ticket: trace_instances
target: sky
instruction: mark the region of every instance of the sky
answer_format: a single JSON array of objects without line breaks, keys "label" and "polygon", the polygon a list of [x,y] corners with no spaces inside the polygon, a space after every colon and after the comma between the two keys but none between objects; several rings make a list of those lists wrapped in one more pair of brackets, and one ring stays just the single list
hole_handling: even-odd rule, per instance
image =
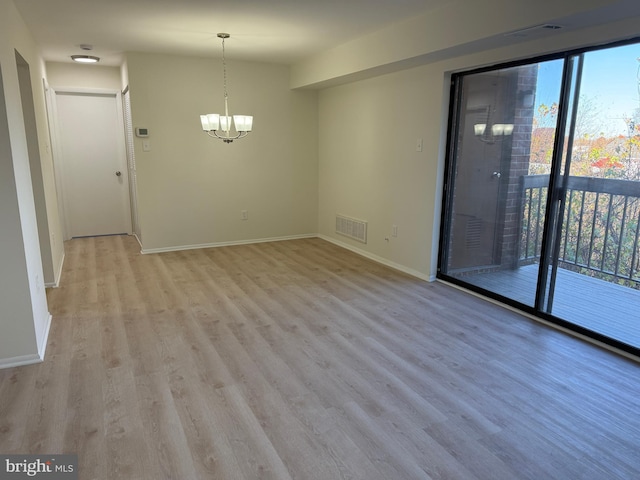
[{"label": "sky", "polygon": [[[581,84],[580,97],[589,101],[601,122],[595,134],[602,132],[608,135],[627,134],[627,125],[622,118],[631,117],[640,106],[639,79],[640,69],[640,44],[629,45],[587,52],[584,58],[584,64]],[[548,105],[559,100],[563,60],[558,60],[539,63],[538,85],[536,95],[536,109],[542,102]]]},{"label": "sky", "polygon": [[639,71],[640,44],[626,46],[589,52],[585,55],[585,59],[581,91],[581,95],[591,97],[603,112],[603,116],[609,127],[620,133],[626,133],[627,129],[622,117],[632,117],[636,109],[640,108],[640,101],[638,89]]}]

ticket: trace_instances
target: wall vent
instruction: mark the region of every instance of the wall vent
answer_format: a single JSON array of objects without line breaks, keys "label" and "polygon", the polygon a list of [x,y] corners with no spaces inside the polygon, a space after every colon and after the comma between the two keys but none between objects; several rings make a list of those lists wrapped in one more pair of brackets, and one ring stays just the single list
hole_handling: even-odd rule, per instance
[{"label": "wall vent", "polygon": [[511,32],[504,34],[504,36],[523,37],[527,37],[532,36],[539,35],[545,32],[556,31],[565,28],[561,25],[553,24],[542,24],[538,25]]},{"label": "wall vent", "polygon": [[474,249],[480,248],[481,244],[483,221],[477,217],[473,217],[468,220],[466,227],[466,249]]},{"label": "wall vent", "polygon": [[336,215],[336,233],[349,237],[363,243],[367,243],[367,222],[341,215]]}]

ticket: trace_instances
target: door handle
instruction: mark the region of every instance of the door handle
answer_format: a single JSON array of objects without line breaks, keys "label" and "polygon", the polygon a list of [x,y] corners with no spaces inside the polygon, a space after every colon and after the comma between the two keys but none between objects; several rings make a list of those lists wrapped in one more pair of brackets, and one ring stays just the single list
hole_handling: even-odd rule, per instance
[{"label": "door handle", "polygon": [[121,171],[116,171],[115,174],[118,178],[119,177],[121,176]]},{"label": "door handle", "polygon": [[492,174],[492,177],[499,178],[497,179],[501,178],[501,173],[496,171],[495,170]]}]

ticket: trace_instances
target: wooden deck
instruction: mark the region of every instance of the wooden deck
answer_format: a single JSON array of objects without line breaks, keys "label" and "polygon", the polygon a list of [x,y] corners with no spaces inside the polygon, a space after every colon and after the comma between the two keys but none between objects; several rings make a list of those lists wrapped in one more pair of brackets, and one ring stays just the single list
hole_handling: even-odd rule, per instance
[{"label": "wooden deck", "polygon": [[[555,294],[552,313],[557,317],[640,349],[640,291],[629,288],[562,269],[558,269]],[[530,265],[514,270],[479,274],[474,276],[465,277],[464,280],[472,284],[492,291],[527,305],[533,306],[539,265]]]}]

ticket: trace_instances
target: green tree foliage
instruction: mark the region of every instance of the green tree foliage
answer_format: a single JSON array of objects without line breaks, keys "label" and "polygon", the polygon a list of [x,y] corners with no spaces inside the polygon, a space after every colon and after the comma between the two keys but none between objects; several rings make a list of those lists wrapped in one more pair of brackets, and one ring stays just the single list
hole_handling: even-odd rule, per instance
[{"label": "green tree foliage", "polygon": [[[637,196],[619,195],[603,192],[615,187],[615,183],[595,182],[603,189],[602,193],[569,190],[566,197],[561,244],[560,260],[563,267],[588,275],[640,289],[640,246],[637,241],[640,216],[640,183]],[[623,119],[626,125],[626,134],[607,135],[608,128],[607,121],[594,100],[587,97],[581,97],[575,124],[574,141],[570,159],[570,177],[588,177],[612,181],[621,180],[640,182],[640,108],[636,108],[632,115]],[[557,124],[558,104],[539,104],[533,119],[529,171],[530,175],[550,173]],[[524,225],[523,240],[537,233],[533,225]],[[525,205],[525,212],[537,210],[537,205]],[[544,191],[530,197],[539,202]],[[567,154],[566,149],[563,153],[565,161]],[[528,245],[536,244],[529,239]]]}]

